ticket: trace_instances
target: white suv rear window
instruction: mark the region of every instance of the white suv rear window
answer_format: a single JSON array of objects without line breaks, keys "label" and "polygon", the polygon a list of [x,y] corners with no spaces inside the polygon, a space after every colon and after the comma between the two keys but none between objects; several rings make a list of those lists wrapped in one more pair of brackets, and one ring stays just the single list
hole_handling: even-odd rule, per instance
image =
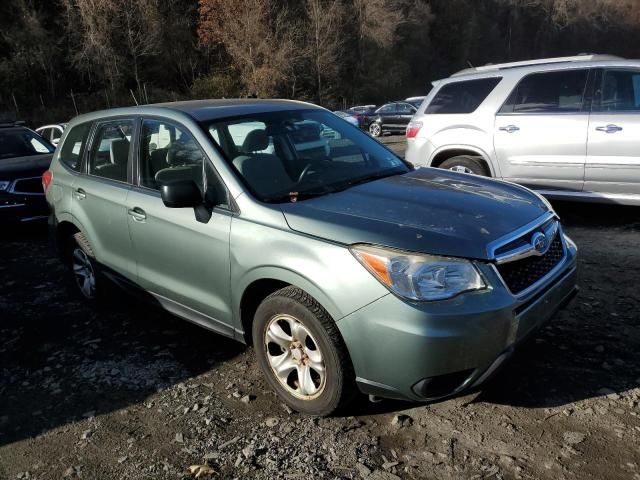
[{"label": "white suv rear window", "polygon": [[500,77],[487,78],[449,83],[443,86],[437,93],[429,105],[425,113],[428,114],[464,114],[474,112],[499,83],[503,79]]}]

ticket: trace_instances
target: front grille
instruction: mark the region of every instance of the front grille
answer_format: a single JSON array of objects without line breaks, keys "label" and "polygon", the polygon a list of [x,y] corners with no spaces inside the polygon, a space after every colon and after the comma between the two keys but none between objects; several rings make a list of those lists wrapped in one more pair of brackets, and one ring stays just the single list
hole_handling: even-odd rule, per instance
[{"label": "front grille", "polygon": [[503,264],[497,265],[497,269],[503,280],[509,289],[514,294],[518,294],[534,284],[544,277],[556,266],[560,263],[564,256],[564,250],[561,238],[561,233],[557,232],[547,251],[543,256],[532,256],[519,260]]},{"label": "front grille", "polygon": [[44,194],[42,185],[42,181],[40,177],[34,177],[21,179],[16,180],[11,190],[12,193],[21,194]]}]

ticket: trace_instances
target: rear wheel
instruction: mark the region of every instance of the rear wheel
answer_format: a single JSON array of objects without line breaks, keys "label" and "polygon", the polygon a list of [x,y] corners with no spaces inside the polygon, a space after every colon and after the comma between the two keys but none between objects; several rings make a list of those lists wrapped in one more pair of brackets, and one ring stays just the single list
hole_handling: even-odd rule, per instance
[{"label": "rear wheel", "polygon": [[327,312],[309,295],[296,287],[287,287],[268,296],[256,310],[253,327],[253,338],[258,362],[268,382],[284,402],[295,410],[309,415],[320,416],[328,415],[346,404],[352,397],[355,391],[353,369],[341,336],[335,324]]},{"label": "rear wheel", "polygon": [[478,157],[464,155],[458,156],[445,160],[440,166],[440,168],[462,173],[473,174],[483,176],[490,176],[490,173],[482,160]]},{"label": "rear wheel", "polygon": [[98,272],[97,265],[90,247],[86,239],[82,233],[75,233],[69,240],[67,254],[67,264],[70,276],[70,282],[73,289],[77,293],[83,298],[91,302],[96,302],[104,297],[106,288],[105,283]]}]

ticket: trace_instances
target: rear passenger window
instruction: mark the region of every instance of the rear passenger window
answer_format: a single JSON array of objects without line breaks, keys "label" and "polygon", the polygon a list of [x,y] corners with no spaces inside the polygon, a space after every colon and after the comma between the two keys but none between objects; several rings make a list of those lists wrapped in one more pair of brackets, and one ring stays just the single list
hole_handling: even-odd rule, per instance
[{"label": "rear passenger window", "polygon": [[82,153],[86,144],[92,123],[84,123],[73,127],[68,133],[62,146],[59,156],[59,161],[69,168],[75,171],[79,171],[81,167]]},{"label": "rear passenger window", "polygon": [[437,93],[429,105],[425,113],[430,114],[460,114],[471,113],[475,111],[500,82],[503,78],[497,77],[455,82],[444,85]]},{"label": "rear passenger window", "polygon": [[533,74],[522,79],[501,109],[499,113],[563,113],[580,112],[582,109],[588,74],[588,70],[571,70]]},{"label": "rear passenger window", "polygon": [[129,153],[133,130],[133,120],[119,120],[99,125],[93,143],[92,151],[89,161],[89,173],[96,176],[122,182],[127,182],[127,173]]}]

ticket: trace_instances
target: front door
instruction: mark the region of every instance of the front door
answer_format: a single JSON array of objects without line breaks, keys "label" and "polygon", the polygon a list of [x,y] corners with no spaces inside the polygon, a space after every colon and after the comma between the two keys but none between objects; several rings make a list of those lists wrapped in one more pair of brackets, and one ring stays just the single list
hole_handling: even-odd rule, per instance
[{"label": "front door", "polygon": [[232,318],[230,304],[230,275],[229,242],[232,214],[224,205],[225,201],[218,200],[209,221],[205,223],[198,221],[193,208],[169,208],[164,205],[159,190],[162,184],[174,180],[194,180],[207,196],[214,191],[223,197],[227,194],[211,164],[187,129],[164,120],[144,119],[141,126],[138,172],[138,184],[129,193],[127,199],[127,212],[129,228],[137,259],[138,284],[153,294],[164,306],[222,333],[232,334]]},{"label": "front door", "polygon": [[131,144],[135,122],[131,119],[119,119],[99,123],[96,127],[88,154],[85,169],[85,175],[76,176],[72,188],[72,212],[82,226],[98,262],[122,275],[132,281],[136,278],[135,260],[127,223],[126,198],[130,188],[130,180],[129,167],[132,153]]},{"label": "front door", "polygon": [[521,80],[496,116],[494,127],[494,147],[503,178],[540,189],[581,191],[583,186],[587,146],[587,132],[589,119],[588,104],[585,100],[589,70],[577,69],[531,74]]},{"label": "front door", "polygon": [[625,194],[640,195],[640,69],[611,69],[600,73],[597,82],[597,88],[589,126],[587,159],[584,191],[607,194]]}]

